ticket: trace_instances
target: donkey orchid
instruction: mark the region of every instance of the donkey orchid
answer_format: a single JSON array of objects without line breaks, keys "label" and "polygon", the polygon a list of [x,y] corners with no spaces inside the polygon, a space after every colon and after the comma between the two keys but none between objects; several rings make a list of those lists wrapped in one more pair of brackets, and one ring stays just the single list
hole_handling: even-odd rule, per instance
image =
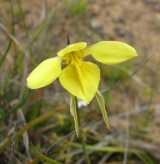
[{"label": "donkey orchid", "polygon": [[72,95],[89,103],[93,98],[96,94],[100,80],[100,71],[99,67],[95,64],[89,61],[85,61],[86,56],[90,55],[99,62],[106,64],[117,64],[125,61],[137,56],[136,50],[128,44],[122,42],[116,41],[101,41],[92,45],[88,46],[86,42],[80,42],[69,45],[59,51],[58,52],[56,57],[49,58],[40,63],[29,75],[27,79],[27,84],[28,88],[32,89],[36,89],[44,87],[50,84],[58,78],[62,86]]},{"label": "donkey orchid", "polygon": [[68,46],[58,52],[56,57],[49,58],[45,60],[36,67],[30,74],[27,79],[27,86],[31,89],[36,89],[44,87],[50,84],[58,78],[62,86],[71,94],[70,106],[70,110],[72,117],[73,115],[75,126],[75,130],[78,137],[80,133],[79,130],[79,124],[80,124],[77,107],[77,101],[76,97],[83,100],[88,103],[92,100],[95,95],[105,123],[108,128],[110,128],[108,115],[105,106],[105,102],[103,97],[98,90],[98,86],[100,81],[100,71],[99,67],[95,64],[91,62],[84,60],[86,56],[90,55],[99,62],[106,64],[117,64],[125,61],[137,56],[136,50],[128,44],[122,42],[116,41],[101,41],[92,45],[88,46],[86,42],[80,42],[68,45]]}]

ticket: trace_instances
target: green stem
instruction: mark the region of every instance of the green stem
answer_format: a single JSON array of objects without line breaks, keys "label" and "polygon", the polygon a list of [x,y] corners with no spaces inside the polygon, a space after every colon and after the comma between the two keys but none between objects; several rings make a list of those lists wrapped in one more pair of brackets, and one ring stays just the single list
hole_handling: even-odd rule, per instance
[{"label": "green stem", "polygon": [[[114,153],[123,153],[125,152],[125,148],[121,147],[115,147],[109,146],[105,147],[101,147],[90,145],[85,145],[86,149],[86,150],[91,151],[103,152]],[[129,153],[134,154],[142,161],[146,164],[151,163],[149,164],[154,164],[154,162],[146,153],[142,151],[137,149],[132,148],[128,150]],[[77,148],[81,148],[82,146],[81,144],[73,143],[71,143],[71,146]]]},{"label": "green stem", "polygon": [[86,145],[84,137],[83,136],[81,137],[82,149],[84,153],[85,159],[87,164],[91,164],[89,157],[89,155],[86,148]]}]

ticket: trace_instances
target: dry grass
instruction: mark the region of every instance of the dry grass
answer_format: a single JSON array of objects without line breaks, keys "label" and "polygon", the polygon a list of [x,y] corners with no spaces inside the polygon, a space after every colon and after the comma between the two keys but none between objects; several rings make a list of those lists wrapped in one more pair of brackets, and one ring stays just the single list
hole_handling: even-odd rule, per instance
[{"label": "dry grass", "polygon": [[[54,0],[0,0],[0,164],[41,163],[56,163],[77,164],[84,163],[103,164],[108,163],[112,164],[121,163],[125,164],[140,163],[155,164],[160,162],[160,152],[159,148],[160,144],[159,112],[160,106],[159,88],[160,74],[159,70],[160,64],[159,56],[160,48],[159,44],[160,36],[160,4],[159,0],[128,0],[122,1],[116,0],[92,1],[88,1],[88,4],[76,5],[75,1],[68,0],[64,1]],[[25,80],[27,75],[39,62],[48,57],[55,56],[57,50],[66,45],[67,41],[67,35],[69,35],[72,42],[84,40],[92,43],[102,39],[109,40],[122,40],[135,46],[140,56],[134,61],[125,63],[124,65],[113,66],[101,66],[102,74],[102,81],[100,89],[103,93],[109,110],[111,130],[107,130],[104,124],[99,110],[97,105],[94,100],[89,106],[80,108],[81,128],[81,138],[77,139],[75,135],[72,117],[69,112],[69,101],[67,93],[62,89],[57,81],[53,85],[46,88],[34,91],[28,90],[25,85]]]}]

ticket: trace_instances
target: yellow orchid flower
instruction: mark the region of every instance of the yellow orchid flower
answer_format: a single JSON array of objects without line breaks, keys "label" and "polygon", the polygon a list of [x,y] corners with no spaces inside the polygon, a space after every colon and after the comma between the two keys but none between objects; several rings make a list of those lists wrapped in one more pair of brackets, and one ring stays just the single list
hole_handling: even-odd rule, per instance
[{"label": "yellow orchid flower", "polygon": [[36,67],[30,74],[27,79],[27,86],[31,89],[37,89],[48,85],[58,78],[62,86],[71,94],[70,106],[70,110],[72,117],[73,115],[75,126],[75,130],[78,137],[79,135],[79,124],[80,124],[77,107],[77,101],[76,97],[81,99],[88,103],[92,100],[95,95],[105,123],[108,128],[110,128],[108,115],[105,106],[105,102],[103,97],[98,90],[98,86],[100,81],[100,71],[99,67],[95,64],[91,62],[84,60],[87,55],[91,55],[95,59],[100,62],[106,64],[117,64],[125,61],[137,56],[136,50],[128,44],[122,42],[116,41],[101,41],[88,47],[86,42],[80,42],[68,45],[68,46],[61,50],[57,53],[57,57],[50,58],[45,60]]},{"label": "yellow orchid flower", "polygon": [[137,56],[136,50],[128,44],[122,42],[116,41],[101,41],[92,45],[88,46],[86,42],[80,42],[68,45],[57,53],[57,57],[49,58],[45,60],[36,67],[29,75],[27,79],[27,84],[28,88],[32,89],[36,89],[44,87],[50,84],[58,78],[61,84],[70,94],[87,102],[90,102],[96,94],[100,80],[100,71],[99,67],[95,64],[91,62],[84,60],[87,55],[90,55],[99,62],[106,64],[117,64],[125,61]]}]

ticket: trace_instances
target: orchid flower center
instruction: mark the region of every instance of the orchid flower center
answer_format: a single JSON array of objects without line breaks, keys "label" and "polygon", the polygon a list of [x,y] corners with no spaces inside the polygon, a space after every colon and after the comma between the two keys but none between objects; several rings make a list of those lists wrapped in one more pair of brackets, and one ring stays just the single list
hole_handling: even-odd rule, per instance
[{"label": "orchid flower center", "polygon": [[74,64],[75,65],[79,65],[82,60],[83,55],[82,55],[81,51],[75,51],[77,52],[73,52],[66,54],[66,56],[62,59],[64,64],[65,65]]}]

